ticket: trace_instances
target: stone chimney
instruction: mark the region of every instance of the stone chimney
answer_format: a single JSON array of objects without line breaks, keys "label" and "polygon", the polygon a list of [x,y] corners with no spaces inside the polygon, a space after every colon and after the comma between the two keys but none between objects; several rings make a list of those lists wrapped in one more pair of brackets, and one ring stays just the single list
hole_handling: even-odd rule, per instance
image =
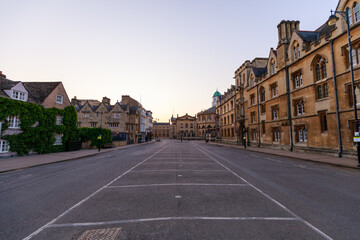
[{"label": "stone chimney", "polygon": [[279,42],[278,43],[278,47],[282,45],[283,44],[288,44],[294,31],[298,31],[299,30],[300,22],[298,21],[289,21],[282,20],[278,26],[277,25],[278,31],[278,38]]},{"label": "stone chimney", "polygon": [[80,103],[79,99],[78,101],[76,96],[74,96],[74,98],[71,99],[71,105],[75,105],[73,106],[77,105],[81,104]]},{"label": "stone chimney", "polygon": [[0,76],[1,78],[5,78],[6,80],[6,75],[3,74],[1,70],[0,72]]},{"label": "stone chimney", "polygon": [[278,36],[279,40],[277,48],[277,66],[279,69],[283,68],[288,60],[288,53],[287,53],[292,35],[294,31],[298,31],[299,30],[300,22],[298,21],[286,21],[284,20],[279,23],[277,27],[278,29]]},{"label": "stone chimney", "polygon": [[106,105],[110,105],[110,99],[105,96],[104,98],[103,96],[102,103],[104,103]]}]

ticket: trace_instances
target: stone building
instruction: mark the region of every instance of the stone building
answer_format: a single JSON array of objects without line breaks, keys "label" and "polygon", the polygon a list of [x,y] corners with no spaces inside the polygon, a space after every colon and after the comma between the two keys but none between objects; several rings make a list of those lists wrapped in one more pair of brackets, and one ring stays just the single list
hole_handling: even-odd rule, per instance
[{"label": "stone building", "polygon": [[166,123],[162,122],[154,122],[153,125],[153,135],[155,138],[156,139],[160,139],[171,138],[171,133],[170,135],[171,129],[171,127],[170,122]]},{"label": "stone building", "polygon": [[[235,82],[238,92],[236,96],[237,112],[237,126],[239,130],[239,136],[246,136],[248,144],[256,146],[311,151],[336,153],[340,156],[344,154],[352,154],[356,148],[353,139],[355,130],[354,115],[354,101],[352,91],[348,41],[347,36],[345,19],[339,16],[335,26],[329,26],[324,18],[324,24],[315,30],[311,31],[300,30],[300,21],[282,21],[278,26],[278,44],[276,49],[270,49],[268,56],[257,63],[257,59],[251,62],[247,61],[235,71]],[[356,101],[359,102],[360,88],[360,21],[359,2],[340,0],[337,6],[336,11],[344,11],[349,10],[352,52],[352,58],[354,70]],[[223,101],[216,109],[223,105]],[[243,116],[241,109],[244,109]]]},{"label": "stone building", "polygon": [[213,94],[212,101],[212,107],[203,111],[199,112],[197,115],[197,136],[200,138],[205,138],[206,136],[210,136],[214,141],[217,136],[216,119],[217,121],[216,112],[216,105],[217,101],[221,96],[221,94],[217,91]]},{"label": "stone building", "polygon": [[197,114],[197,131],[198,129],[197,136],[200,138],[205,138],[206,136],[210,136],[214,141],[217,135],[216,132],[216,107],[212,107],[208,109],[203,111],[202,111]]},{"label": "stone building", "polygon": [[115,141],[122,142],[125,144],[132,139],[130,130],[127,125],[130,115],[130,110],[128,106],[120,104],[121,103],[117,102],[113,105],[110,104],[110,99],[104,96],[101,102],[94,100],[83,100],[75,98],[72,99],[72,104],[76,107],[78,118],[78,127],[99,128],[105,128],[111,130]]},{"label": "stone building", "polygon": [[187,139],[196,139],[197,137],[197,132],[196,115],[195,117],[191,116],[186,113],[186,115],[180,117],[174,118],[172,117],[171,122],[172,120],[172,134],[173,138],[178,139],[182,139],[180,138]]},{"label": "stone building", "polygon": [[219,133],[219,137],[222,142],[232,143],[236,143],[236,138],[235,131],[236,133],[235,124],[235,114],[236,116],[235,108],[235,97],[237,90],[236,86],[232,85],[224,94],[219,97],[217,102],[216,109],[216,114],[218,115],[219,119],[219,127],[218,131]]}]

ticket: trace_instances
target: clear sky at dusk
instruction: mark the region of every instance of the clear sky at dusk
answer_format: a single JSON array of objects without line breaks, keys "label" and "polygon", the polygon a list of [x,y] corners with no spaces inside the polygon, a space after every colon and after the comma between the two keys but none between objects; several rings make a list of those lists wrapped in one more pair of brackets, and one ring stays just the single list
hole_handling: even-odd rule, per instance
[{"label": "clear sky at dusk", "polygon": [[222,94],[234,81],[234,71],[247,59],[251,60],[256,57],[268,57],[270,47],[277,48],[277,25],[282,20],[300,20],[300,30],[314,30],[323,24],[328,18],[331,10],[336,8],[338,0],[264,0],[252,1],[230,0],[68,0],[23,0],[0,0],[1,13],[0,18],[0,69],[9,79],[23,81],[62,81],[70,98],[76,96],[80,99],[101,99],[106,95],[114,103],[126,94],[142,102],[143,106],[153,112],[153,117],[167,122],[172,113],[181,115],[188,113],[192,115],[211,106],[211,97],[217,88]]}]

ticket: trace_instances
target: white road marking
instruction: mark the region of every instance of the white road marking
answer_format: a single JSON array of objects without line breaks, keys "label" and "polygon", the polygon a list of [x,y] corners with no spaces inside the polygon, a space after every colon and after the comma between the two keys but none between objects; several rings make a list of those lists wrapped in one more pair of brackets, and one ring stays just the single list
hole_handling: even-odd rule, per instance
[{"label": "white road marking", "polygon": [[306,169],[307,167],[303,165],[293,165],[293,166],[301,168]]},{"label": "white road marking", "polygon": [[132,173],[153,172],[179,172],[177,171],[186,172],[225,172],[228,170],[184,170],[180,169],[182,170],[176,169],[166,169],[162,170],[134,170],[130,172]]},{"label": "white road marking", "polygon": [[137,219],[123,220],[103,222],[92,222],[84,223],[52,224],[48,226],[52,228],[67,227],[71,227],[92,226],[107,225],[116,224],[133,223],[146,222],[159,221],[182,220],[213,220],[217,221],[221,220],[230,221],[296,221],[299,219],[292,217],[287,217],[289,218],[283,217],[208,217],[194,216],[191,216],[187,217],[167,217],[151,218]]},{"label": "white road marking", "polygon": [[260,158],[260,156],[253,154],[248,154],[253,157]]},{"label": "white road marking", "polygon": [[[142,164],[144,165],[148,165],[159,164],[157,165],[162,164],[179,164],[179,162],[149,162],[147,163]],[[181,164],[212,164],[212,165],[217,163],[201,162],[181,162]]]},{"label": "white road marking", "polygon": [[149,184],[131,185],[118,185],[108,186],[105,188],[127,188],[144,187],[154,187],[173,186],[242,186],[240,187],[249,186],[246,184],[239,184],[213,183],[169,183],[165,184]]},{"label": "white road marking", "polygon": [[335,173],[338,175],[343,176],[350,177],[350,175],[341,173]]},{"label": "white road marking", "polygon": [[30,239],[47,228],[52,224],[68,213],[74,209],[78,207],[95,195],[122,177],[141,164],[150,159],[167,148],[166,146],[165,148],[164,148],[153,154],[127,171],[119,176],[93,193],[68,209],[57,217],[52,220],[35,231],[28,236],[23,239],[24,240],[28,240]]},{"label": "white road marking", "polygon": [[[302,218],[287,208],[279,202],[265,193],[261,190],[253,185],[243,178],[221,163],[214,158],[197,145],[195,145],[198,149],[210,158],[222,166],[229,171],[234,175],[246,183],[264,196],[289,213],[293,216],[299,221],[303,223],[309,227],[320,235],[326,239],[331,240],[332,240],[332,238]],[[211,153],[214,155],[217,155],[213,153]]]},{"label": "white road marking", "polygon": [[182,197],[180,195],[176,195],[175,197],[176,199],[180,199]]},{"label": "white road marking", "polygon": [[281,163],[282,163],[282,161],[270,158],[264,158],[266,159],[274,162]]}]

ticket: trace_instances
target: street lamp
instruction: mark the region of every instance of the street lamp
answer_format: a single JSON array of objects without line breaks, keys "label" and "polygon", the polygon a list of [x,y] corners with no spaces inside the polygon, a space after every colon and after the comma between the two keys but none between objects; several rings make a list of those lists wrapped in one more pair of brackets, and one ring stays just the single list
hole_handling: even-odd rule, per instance
[{"label": "street lamp", "polygon": [[[358,117],[357,112],[357,103],[355,91],[354,75],[353,66],[352,50],[351,43],[350,27],[349,14],[350,9],[348,8],[347,7],[346,11],[332,11],[331,9],[331,15],[329,18],[327,23],[331,26],[336,24],[336,23],[339,18],[334,14],[338,14],[341,16],[346,20],[347,28],[347,33],[349,49],[350,67],[351,78],[352,84],[353,101],[354,105],[354,112],[355,118],[356,132],[360,132]],[[360,167],[360,144],[358,141],[357,144],[357,149],[358,163],[358,167]]]}]

